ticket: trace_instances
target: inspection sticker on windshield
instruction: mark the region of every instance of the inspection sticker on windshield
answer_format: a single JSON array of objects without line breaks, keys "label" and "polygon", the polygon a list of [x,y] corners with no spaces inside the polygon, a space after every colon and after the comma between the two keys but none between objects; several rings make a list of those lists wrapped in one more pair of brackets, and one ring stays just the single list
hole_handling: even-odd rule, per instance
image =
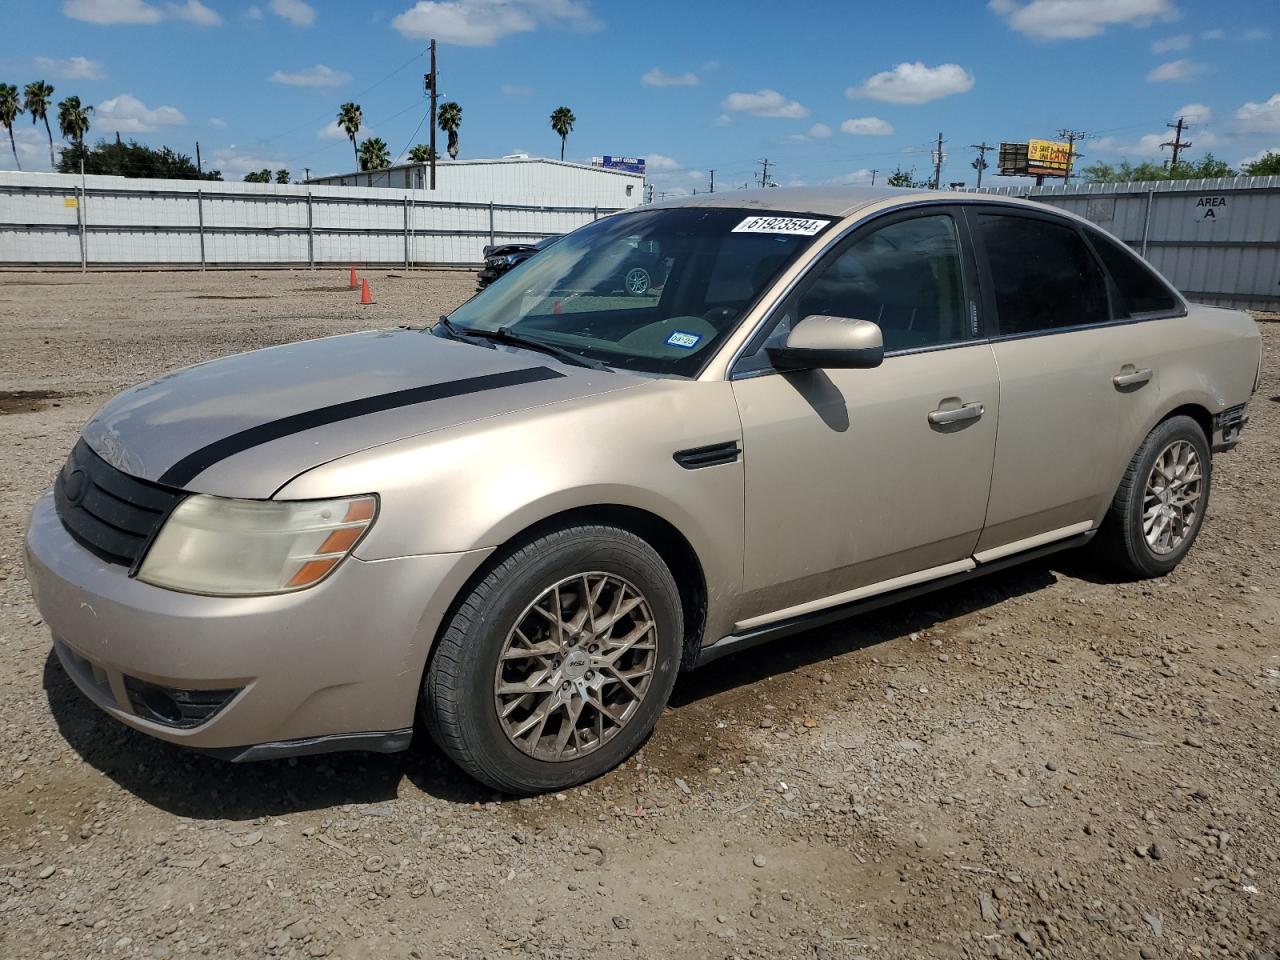
[{"label": "inspection sticker on windshield", "polygon": [[685,349],[692,349],[702,339],[699,335],[688,332],[675,330],[667,339],[666,344]]},{"label": "inspection sticker on windshield", "polygon": [[814,235],[830,223],[830,220],[772,216],[754,216],[745,219],[733,228],[732,232],[783,234],[810,236]]}]

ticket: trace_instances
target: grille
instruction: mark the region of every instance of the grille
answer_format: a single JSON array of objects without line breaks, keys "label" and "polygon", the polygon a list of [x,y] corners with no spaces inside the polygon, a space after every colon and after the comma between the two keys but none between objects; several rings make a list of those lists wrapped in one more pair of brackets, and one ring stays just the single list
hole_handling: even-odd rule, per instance
[{"label": "grille", "polygon": [[125,674],[124,683],[132,708],[137,715],[171,727],[186,729],[193,728],[211,720],[242,688],[220,689],[191,689],[163,687]]},{"label": "grille", "polygon": [[109,562],[134,567],[168,514],[183,497],[183,493],[131,477],[107,463],[81,439],[76,445],[58,476],[54,488],[56,510],[63,525],[73,538],[96,555]]}]

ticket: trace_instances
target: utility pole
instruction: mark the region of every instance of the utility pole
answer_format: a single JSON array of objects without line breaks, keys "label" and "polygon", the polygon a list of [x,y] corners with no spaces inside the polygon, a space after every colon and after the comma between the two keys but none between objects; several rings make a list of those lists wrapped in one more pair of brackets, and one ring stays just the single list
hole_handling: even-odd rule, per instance
[{"label": "utility pole", "polygon": [[715,169],[710,169],[710,175],[709,192],[714,194],[715,190]]},{"label": "utility pole", "polygon": [[433,192],[436,188],[436,121],[438,78],[436,59],[436,40],[432,39],[429,44],[430,58],[430,71],[425,80],[430,99],[429,116],[430,138],[429,142],[430,150],[430,166],[429,187]]},{"label": "utility pole", "polygon": [[756,162],[762,164],[762,171],[760,179],[760,185],[762,189],[768,186],[768,173],[770,162],[767,158],[765,158]]},{"label": "utility pole", "polygon": [[944,159],[943,148],[944,141],[941,131],[938,135],[937,142],[933,157],[935,165],[935,172],[933,180],[933,189],[936,190],[940,189],[941,177],[941,171]]},{"label": "utility pole", "polygon": [[878,172],[878,168],[874,168],[870,170],[871,176],[871,181],[870,185],[873,186],[875,185],[876,176]]},{"label": "utility pole", "polygon": [[985,152],[996,149],[996,147],[988,145],[983,141],[978,144],[971,145],[971,148],[977,150],[979,155],[971,164],[977,172],[977,180],[976,189],[980,189],[982,184],[982,176],[984,171],[988,165],[985,159]]},{"label": "utility pole", "polygon": [[310,178],[310,167],[304,167],[304,182],[309,182]]},{"label": "utility pole", "polygon": [[1074,143],[1085,140],[1089,138],[1089,134],[1083,131],[1064,128],[1057,131],[1058,137],[1067,141],[1068,151],[1067,166],[1063,180],[1064,185],[1069,181],[1076,157]]},{"label": "utility pole", "polygon": [[1172,154],[1169,167],[1171,171],[1178,165],[1180,151],[1191,146],[1191,141],[1182,141],[1182,132],[1191,125],[1186,122],[1184,117],[1179,116],[1176,123],[1167,123],[1166,126],[1175,130],[1175,135],[1172,141],[1167,141],[1161,144],[1161,147],[1172,147]]},{"label": "utility pole", "polygon": [[200,145],[197,140],[195,144],[196,150],[196,159],[198,175],[202,180],[203,177],[202,170],[202,166]]}]

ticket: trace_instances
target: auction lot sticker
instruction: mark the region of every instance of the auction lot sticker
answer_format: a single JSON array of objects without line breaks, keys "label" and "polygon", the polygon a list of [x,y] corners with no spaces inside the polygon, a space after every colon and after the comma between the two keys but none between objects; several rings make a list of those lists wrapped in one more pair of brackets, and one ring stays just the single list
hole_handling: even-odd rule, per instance
[{"label": "auction lot sticker", "polygon": [[772,216],[754,216],[745,219],[733,228],[732,232],[783,234],[810,236],[814,235],[830,223],[830,220]]}]

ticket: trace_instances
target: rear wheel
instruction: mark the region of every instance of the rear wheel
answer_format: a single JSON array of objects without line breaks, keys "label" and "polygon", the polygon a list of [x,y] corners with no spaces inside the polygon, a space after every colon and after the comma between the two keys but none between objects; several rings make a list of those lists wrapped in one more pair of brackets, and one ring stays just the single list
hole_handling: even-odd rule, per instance
[{"label": "rear wheel", "polygon": [[648,270],[641,266],[633,266],[624,273],[624,287],[628,295],[636,297],[645,296],[651,289],[652,279]]},{"label": "rear wheel", "polygon": [[465,771],[482,782],[509,793],[533,793],[564,788],[596,777],[625,760],[647,738],[670,694],[678,668],[683,627],[679,594],[673,577],[657,553],[640,538],[616,527],[574,526],[541,536],[510,552],[471,590],[442,632],[425,679],[422,700],[427,726],[438,745]]},{"label": "rear wheel", "polygon": [[1191,417],[1177,416],[1163,422],[1152,431],[1134,455],[1116,493],[1097,542],[1103,558],[1118,569],[1141,578],[1159,577],[1174,569],[1191,548],[1202,525],[1209,500],[1212,464],[1210,449],[1203,430]]}]

